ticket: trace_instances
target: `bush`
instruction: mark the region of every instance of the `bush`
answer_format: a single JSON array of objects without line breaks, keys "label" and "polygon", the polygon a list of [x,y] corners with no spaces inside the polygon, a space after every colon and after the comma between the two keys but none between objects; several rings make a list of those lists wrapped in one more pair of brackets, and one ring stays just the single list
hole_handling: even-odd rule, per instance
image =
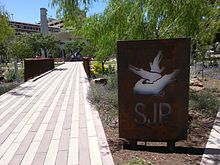
[{"label": "bush", "polygon": [[[4,74],[4,78],[6,81],[7,82],[12,82],[16,80],[15,74],[15,70],[13,69],[9,69],[5,71]],[[24,70],[23,69],[19,69],[18,72],[18,78],[19,80],[23,80],[24,78]]]},{"label": "bush", "polygon": [[141,158],[137,157],[135,158],[134,158],[131,160],[130,160],[123,164],[124,165],[152,165],[152,164],[149,160],[148,162],[145,160]]},{"label": "bush", "polygon": [[194,110],[200,111],[207,116],[211,117],[215,117],[218,111],[218,109],[220,105],[219,101],[212,95],[211,91],[206,90],[200,91],[194,91],[190,90],[189,101],[189,107],[192,109],[196,109]]},{"label": "bush", "polygon": [[[94,63],[96,64],[92,64],[91,71],[91,75],[94,77],[100,77],[102,74],[102,64],[100,63]],[[108,75],[109,73],[109,68],[105,66],[104,69],[104,74]]]},{"label": "bush", "polygon": [[15,81],[15,70],[13,69],[7,69],[9,70],[5,71],[4,75],[4,79],[8,82],[12,82]]},{"label": "bush", "polygon": [[107,85],[97,84],[91,84],[88,94],[88,98],[92,104],[96,107],[97,110],[103,112],[100,114],[105,114],[105,121],[106,119],[107,123],[111,123],[117,116],[118,110],[118,100],[117,83],[117,79],[115,75],[114,77],[108,78],[108,82]]},{"label": "bush", "polygon": [[0,95],[4,94],[5,93],[18,86],[20,84],[16,83],[8,83],[4,84],[0,84]]}]

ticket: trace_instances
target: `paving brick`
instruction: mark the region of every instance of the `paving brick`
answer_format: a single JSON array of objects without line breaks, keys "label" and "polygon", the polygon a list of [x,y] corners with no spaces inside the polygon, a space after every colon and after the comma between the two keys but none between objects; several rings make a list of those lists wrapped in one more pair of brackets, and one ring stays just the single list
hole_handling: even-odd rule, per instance
[{"label": "paving brick", "polygon": [[49,147],[45,160],[44,164],[47,165],[55,164],[58,150],[59,144],[59,140],[52,140]]},{"label": "paving brick", "polygon": [[44,165],[44,161],[46,157],[46,153],[36,153],[36,154],[32,163],[32,165]]},{"label": "paving brick", "polygon": [[102,165],[102,162],[100,153],[100,149],[99,149],[97,137],[89,137],[89,149],[91,161],[91,165]]},{"label": "paving brick", "polygon": [[70,135],[70,129],[66,130],[63,130],[62,133],[60,141],[59,148],[58,150],[61,150],[59,151],[64,150],[68,150],[69,149]]},{"label": "paving brick", "polygon": [[38,141],[36,142],[32,142],[30,146],[23,159],[21,165],[27,165],[31,164],[34,158],[36,153],[36,149],[38,146],[40,142]]},{"label": "paving brick", "polygon": [[63,129],[70,129],[71,127],[72,113],[72,111],[69,112],[67,111],[64,122]]},{"label": "paving brick", "polygon": [[0,158],[4,155],[8,148],[10,147],[14,140],[17,136],[19,134],[10,134],[8,137],[1,146],[0,149]]},{"label": "paving brick", "polygon": [[11,133],[16,126],[12,125],[8,127],[0,136],[0,145],[4,142]]},{"label": "paving brick", "polygon": [[57,122],[55,127],[52,139],[56,140],[54,139],[60,139],[62,131],[63,123],[61,123]]},{"label": "paving brick", "polygon": [[84,164],[84,163],[88,164],[90,161],[89,145],[88,139],[87,128],[81,128],[79,131],[79,145],[80,143],[79,148],[79,164]]},{"label": "paving brick", "polygon": [[9,161],[9,165],[20,165],[21,162],[24,156],[25,155],[14,155],[10,162]]},{"label": "paving brick", "polygon": [[20,143],[13,143],[8,149],[4,155],[0,160],[0,164],[5,165],[9,164],[16,151],[20,145]]},{"label": "paving brick", "polygon": [[75,165],[79,164],[79,142],[78,138],[71,138],[70,141],[68,156],[68,165]]},{"label": "paving brick", "polygon": [[79,116],[79,127],[82,128],[87,128],[86,118],[85,114],[82,114],[82,112]]},{"label": "paving brick", "polygon": [[48,150],[53,134],[53,131],[46,131],[44,134],[43,139],[42,139],[37,152],[42,153],[46,153]]},{"label": "paving brick", "polygon": [[67,161],[68,151],[58,151],[58,153],[56,159],[56,165],[66,165],[67,163]]},{"label": "paving brick", "polygon": [[20,132],[14,141],[16,143],[21,143],[24,139],[28,133],[30,128],[31,128],[31,125],[25,125],[21,132]]},{"label": "paving brick", "polygon": [[47,127],[47,124],[41,124],[37,132],[36,133],[34,138],[33,141],[41,141],[43,137]]},{"label": "paving brick", "polygon": [[28,132],[28,133],[24,139],[16,152],[17,155],[21,154],[25,154],[29,147],[35,135],[35,132]]}]

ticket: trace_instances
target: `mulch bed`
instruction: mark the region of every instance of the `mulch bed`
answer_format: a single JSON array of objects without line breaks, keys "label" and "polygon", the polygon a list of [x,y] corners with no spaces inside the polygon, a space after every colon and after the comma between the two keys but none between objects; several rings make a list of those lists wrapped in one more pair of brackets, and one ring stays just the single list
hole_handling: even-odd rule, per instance
[{"label": "mulch bed", "polygon": [[118,128],[113,128],[103,122],[103,125],[113,158],[115,163],[120,165],[124,163],[137,157],[141,158],[146,160],[146,164],[151,163],[157,165],[174,165],[199,164],[201,160],[204,150],[207,141],[215,118],[208,118],[203,115],[202,114],[192,110],[188,113],[190,114],[191,122],[188,136],[187,140],[176,142],[176,147],[173,153],[168,150],[165,142],[147,142],[146,146],[143,145],[136,149],[123,149],[124,141],[118,138],[119,137],[118,132]]}]

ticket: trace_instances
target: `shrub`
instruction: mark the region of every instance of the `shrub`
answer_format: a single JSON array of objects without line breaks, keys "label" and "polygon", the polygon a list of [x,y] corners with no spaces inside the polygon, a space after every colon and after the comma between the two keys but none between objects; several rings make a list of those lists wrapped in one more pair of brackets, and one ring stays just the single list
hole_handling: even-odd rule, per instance
[{"label": "shrub", "polygon": [[124,165],[152,165],[152,164],[149,160],[148,162],[145,160],[141,158],[137,157],[133,158],[132,160],[130,160],[123,164]]},{"label": "shrub", "polygon": [[5,84],[0,84],[0,95],[4,94],[5,93],[18,86],[20,84],[16,83],[9,83]]},{"label": "shrub", "polygon": [[105,114],[105,119],[107,123],[111,123],[117,116],[118,108],[118,95],[116,82],[117,80],[116,75],[115,77],[109,78],[108,81],[107,85],[97,84],[91,84],[90,87],[88,94],[88,98],[92,104],[96,107],[97,110],[102,112],[102,114]]},{"label": "shrub", "polygon": [[[95,77],[100,77],[102,74],[102,67],[101,63],[94,63],[96,64],[92,64],[91,71],[91,75]],[[105,66],[104,68],[104,72],[106,75],[109,74],[109,68]]]},{"label": "shrub", "polygon": [[[5,71],[4,74],[4,78],[6,81],[7,82],[12,82],[16,80],[15,71],[14,69],[9,69]],[[23,80],[24,78],[24,70],[23,69],[19,69],[18,72],[18,78],[19,80]]]},{"label": "shrub", "polygon": [[15,79],[15,70],[13,69],[9,69],[5,71],[4,75],[4,79],[8,82],[13,82]]},{"label": "shrub", "polygon": [[194,91],[190,90],[189,101],[189,105],[191,109],[196,109],[194,110],[200,111],[207,116],[214,117],[215,117],[217,112],[220,105],[219,101],[215,98],[211,92],[211,91],[206,90],[200,91]]}]

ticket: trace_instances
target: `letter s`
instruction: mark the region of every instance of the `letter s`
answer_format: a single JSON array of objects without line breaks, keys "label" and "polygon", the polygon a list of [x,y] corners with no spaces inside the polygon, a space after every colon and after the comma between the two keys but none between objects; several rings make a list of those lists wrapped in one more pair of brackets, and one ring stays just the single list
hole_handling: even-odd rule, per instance
[{"label": "letter s", "polygon": [[142,103],[137,103],[135,106],[135,112],[136,114],[135,119],[135,123],[139,125],[144,125],[146,123],[147,119],[144,113],[143,112],[139,112],[143,109],[144,110],[145,109],[145,105]]}]

